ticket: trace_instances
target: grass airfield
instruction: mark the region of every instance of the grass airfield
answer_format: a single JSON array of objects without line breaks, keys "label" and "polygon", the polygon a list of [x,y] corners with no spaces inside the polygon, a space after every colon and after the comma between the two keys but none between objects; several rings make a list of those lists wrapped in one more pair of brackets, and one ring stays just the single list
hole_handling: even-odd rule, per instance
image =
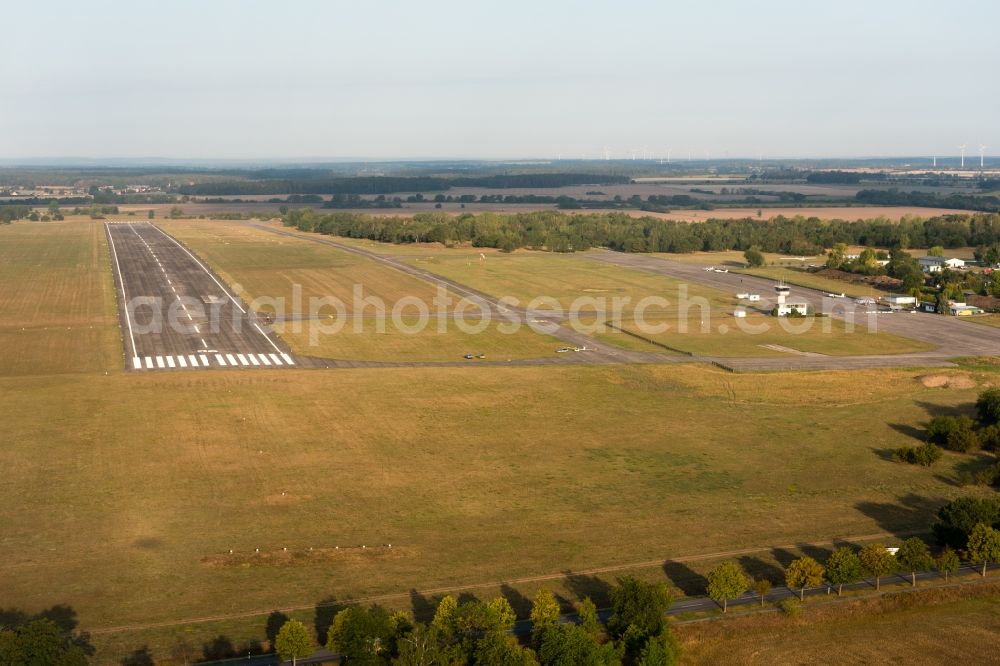
[{"label": "grass airfield", "polygon": [[[668,558],[922,527],[934,506],[964,491],[954,481],[969,459],[949,454],[932,470],[888,462],[884,451],[915,441],[906,433],[937,411],[970,405],[977,389],[928,387],[917,369],[806,373],[732,374],[705,366],[591,366],[124,373],[104,227],[98,222],[18,223],[0,228],[4,288],[0,304],[17,328],[61,331],[55,338],[4,330],[18,342],[0,361],[0,395],[7,414],[0,454],[7,481],[0,489],[0,595],[5,605],[34,610],[61,603],[73,606],[107,662],[146,642],[163,656],[180,640],[198,646],[222,632],[235,641],[261,637],[266,614],[275,608],[295,608],[308,619],[316,602],[388,594],[390,606],[412,608],[421,602],[407,591],[486,583],[478,592],[492,594],[505,581]],[[231,279],[264,293],[286,262],[331,281],[325,255],[279,249],[267,254],[232,240],[231,223],[196,222],[185,241]],[[553,285],[556,298],[569,298],[581,284],[615,285],[615,275],[581,276],[562,261],[543,266],[532,256],[501,276],[517,289],[516,273]],[[617,575],[609,572],[549,581],[567,601]],[[682,585],[684,571],[646,566],[642,575]],[[540,582],[510,582],[510,594],[530,595]],[[957,371],[974,385],[991,379],[975,370]],[[350,257],[357,275],[372,271],[363,258]],[[644,274],[622,290],[646,288]],[[79,330],[96,330],[92,344]],[[407,289],[397,281],[384,292]],[[189,223],[164,224],[171,232]]]}]

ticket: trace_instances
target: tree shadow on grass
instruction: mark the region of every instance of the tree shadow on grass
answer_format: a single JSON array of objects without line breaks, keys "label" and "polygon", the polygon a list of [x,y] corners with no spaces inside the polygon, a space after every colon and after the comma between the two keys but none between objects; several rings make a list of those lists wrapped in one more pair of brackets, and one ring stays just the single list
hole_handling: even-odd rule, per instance
[{"label": "tree shadow on grass", "polygon": [[829,558],[833,551],[830,547],[823,546],[819,546],[812,544],[803,544],[799,546],[799,550],[805,555],[811,557],[818,562],[823,563]]},{"label": "tree shadow on grass", "polygon": [[613,586],[607,581],[599,577],[583,574],[575,574],[567,571],[564,582],[567,588],[578,601],[588,597],[600,608],[608,607],[610,603],[610,594]]},{"label": "tree shadow on grass", "polygon": [[519,591],[504,582],[500,588],[500,594],[508,601],[518,617],[525,618],[529,616],[532,605],[532,601]]},{"label": "tree shadow on grass", "polygon": [[784,571],[773,562],[767,562],[757,557],[747,556],[738,557],[738,562],[747,574],[751,575],[755,580],[764,579],[769,581],[774,585],[782,584],[784,580]]},{"label": "tree shadow on grass", "polygon": [[270,644],[274,646],[277,635],[286,622],[290,619],[288,615],[280,611],[274,611],[267,616],[265,628],[265,635]]},{"label": "tree shadow on grass", "polygon": [[901,497],[894,503],[866,502],[860,502],[855,505],[856,509],[866,516],[875,520],[881,529],[895,536],[902,536],[909,532],[921,530],[928,530],[941,503],[939,499],[919,496],[912,493]]},{"label": "tree shadow on grass", "polygon": [[344,608],[344,604],[338,601],[333,596],[329,596],[319,601],[315,606],[314,623],[314,627],[318,642],[322,645],[326,645],[328,638],[328,632],[337,613]]},{"label": "tree shadow on grass", "polygon": [[154,661],[150,652],[147,646],[144,646],[135,650],[120,661],[120,666],[154,666]]},{"label": "tree shadow on grass", "polygon": [[889,423],[889,427],[901,434],[916,440],[922,443],[926,441],[926,430],[921,427],[917,427],[910,424],[896,423]]},{"label": "tree shadow on grass", "polygon": [[410,597],[411,609],[415,620],[419,622],[430,622],[433,618],[438,606],[441,598],[425,596],[415,589],[410,589]]},{"label": "tree shadow on grass", "polygon": [[687,596],[691,596],[704,594],[708,583],[707,578],[696,572],[686,565],[676,561],[669,560],[663,563],[663,570],[668,579]]}]

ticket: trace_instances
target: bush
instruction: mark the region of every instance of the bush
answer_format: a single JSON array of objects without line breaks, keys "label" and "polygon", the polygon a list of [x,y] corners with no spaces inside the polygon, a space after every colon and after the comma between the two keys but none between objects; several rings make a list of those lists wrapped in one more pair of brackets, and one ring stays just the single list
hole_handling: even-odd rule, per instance
[{"label": "bush", "polygon": [[1000,461],[984,469],[973,472],[964,472],[959,475],[959,483],[962,485],[973,485],[988,486],[997,485],[1000,480]]},{"label": "bush", "polygon": [[790,618],[794,617],[801,611],[801,604],[799,600],[794,598],[787,598],[780,601],[778,605],[779,608],[784,615]]},{"label": "bush", "polygon": [[955,429],[957,418],[949,416],[935,416],[929,421],[926,431],[926,437],[929,442],[940,445],[945,445],[951,432]]},{"label": "bush", "polygon": [[976,403],[977,414],[980,422],[985,425],[992,425],[1000,422],[1000,388],[989,388],[980,393]]},{"label": "bush", "polygon": [[915,447],[901,447],[895,450],[893,454],[893,459],[899,462],[904,462],[928,467],[932,465],[942,457],[943,453],[942,449],[933,443],[927,443],[923,445]]},{"label": "bush", "polygon": [[984,427],[979,430],[979,436],[980,444],[983,449],[996,452],[1000,452],[1000,425],[995,424]]},{"label": "bush", "polygon": [[955,423],[953,428],[947,437],[946,446],[949,450],[964,453],[969,453],[980,449],[980,442],[978,434],[974,429],[974,424],[970,418],[964,416],[955,419]]}]

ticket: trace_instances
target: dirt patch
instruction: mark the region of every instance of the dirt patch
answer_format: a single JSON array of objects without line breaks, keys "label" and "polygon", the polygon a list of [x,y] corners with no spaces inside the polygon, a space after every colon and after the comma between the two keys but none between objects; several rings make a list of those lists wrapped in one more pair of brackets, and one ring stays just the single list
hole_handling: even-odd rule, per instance
[{"label": "dirt patch", "polygon": [[386,544],[375,546],[362,546],[295,549],[281,549],[269,551],[235,552],[205,556],[200,560],[202,565],[210,567],[258,567],[263,566],[282,567],[334,562],[353,563],[365,561],[379,561],[400,559],[413,556],[412,549]]},{"label": "dirt patch", "polygon": [[925,375],[917,378],[923,386],[931,388],[943,388],[966,389],[975,388],[977,384],[969,375],[950,375],[936,374],[934,375]]},{"label": "dirt patch", "polygon": [[803,356],[816,357],[822,357],[827,355],[819,353],[802,351],[792,348],[776,344],[765,344],[760,346],[763,348],[779,352]]}]

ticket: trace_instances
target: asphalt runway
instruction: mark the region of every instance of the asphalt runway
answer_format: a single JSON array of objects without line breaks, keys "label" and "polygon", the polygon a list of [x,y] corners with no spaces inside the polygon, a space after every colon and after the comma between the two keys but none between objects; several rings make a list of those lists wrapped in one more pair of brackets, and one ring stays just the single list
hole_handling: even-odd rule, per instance
[{"label": "asphalt runway", "polygon": [[117,290],[127,369],[136,372],[218,368],[263,369],[288,368],[296,365],[296,361],[275,336],[268,334],[246,306],[195,256],[170,236],[150,223],[110,222],[105,224]]}]

